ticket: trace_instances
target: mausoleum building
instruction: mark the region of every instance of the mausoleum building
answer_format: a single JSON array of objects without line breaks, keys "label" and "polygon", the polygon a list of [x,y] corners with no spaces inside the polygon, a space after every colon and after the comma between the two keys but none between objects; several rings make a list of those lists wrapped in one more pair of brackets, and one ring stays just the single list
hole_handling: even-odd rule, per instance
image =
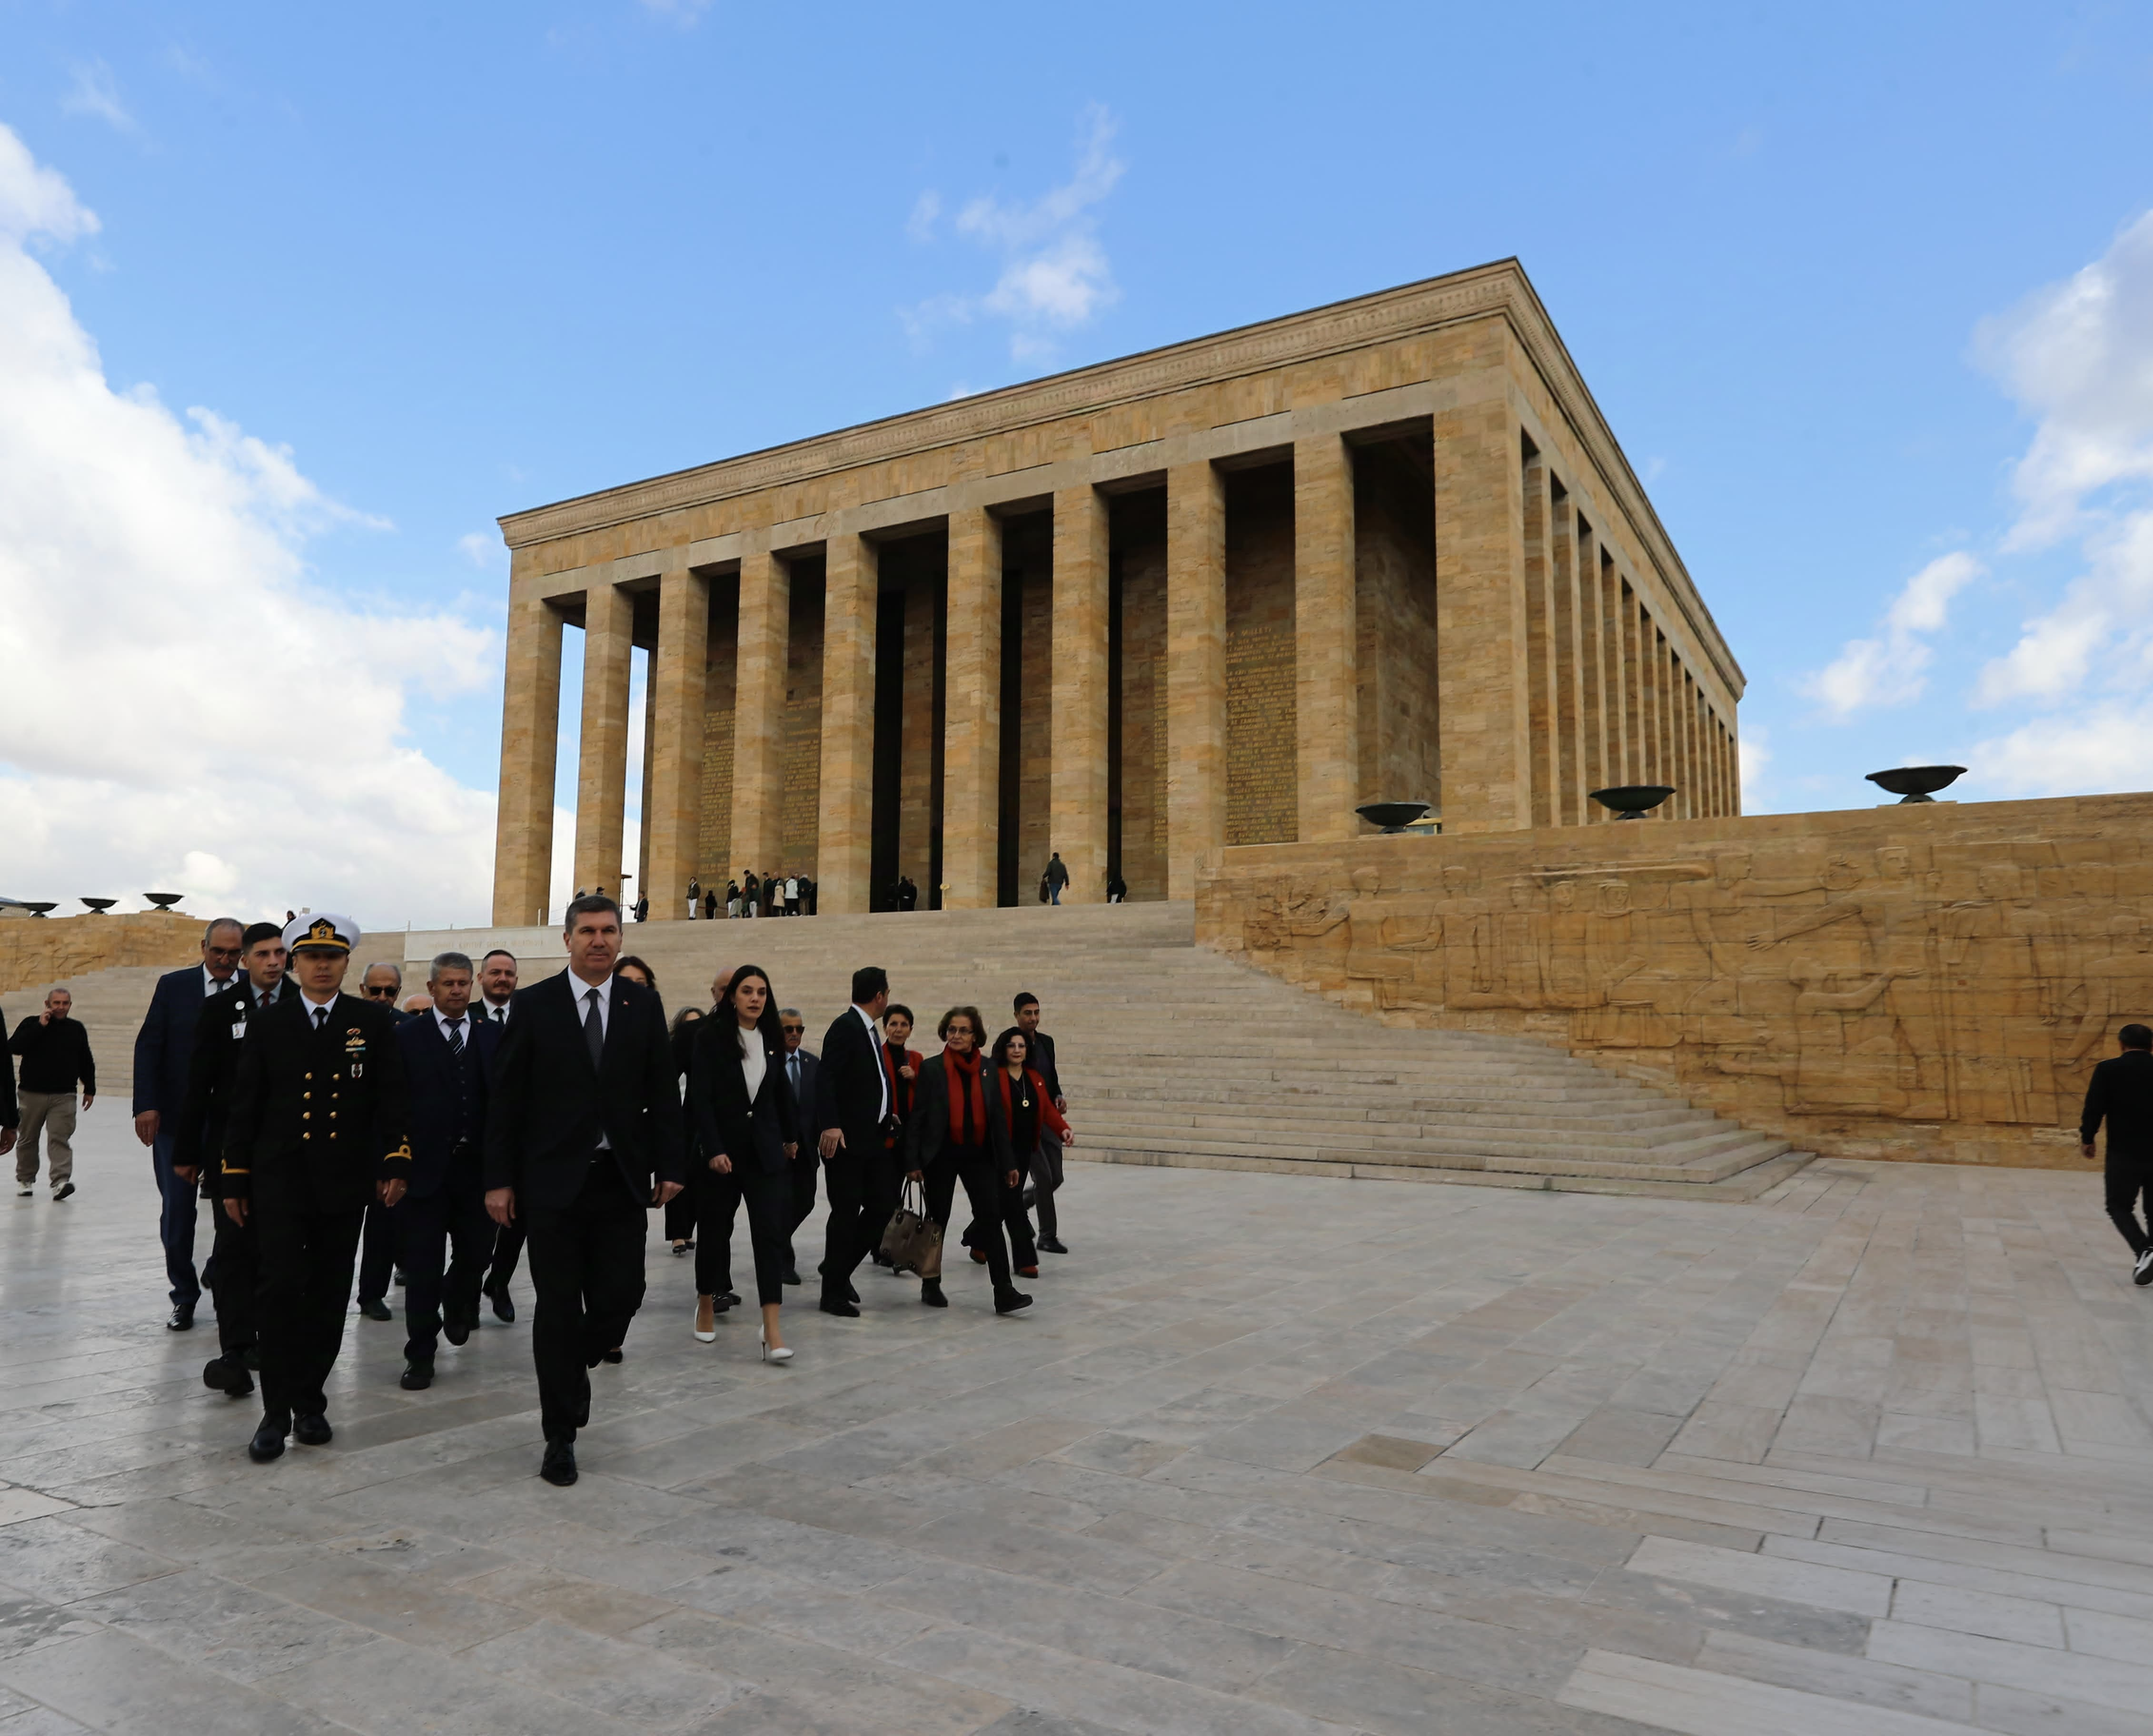
[{"label": "mausoleum building", "polygon": [[[691,876],[716,888],[749,869],[813,876],[825,913],[882,909],[900,874],[953,908],[1019,902],[1057,850],[1071,872],[1067,899],[1095,901],[1119,877],[1132,900],[1193,897],[1199,860],[1224,845],[1343,842],[1367,829],[1353,810],[1371,799],[1426,800],[1453,835],[1605,822],[1589,790],[1631,782],[1673,785],[1672,820],[1738,814],[1737,715],[1744,678],[1519,265],[1506,261],[506,516],[512,566],[493,920],[506,926],[547,921],[564,627],[584,632],[574,880],[613,888],[630,860],[655,918],[680,915]],[[642,762],[629,764],[632,659],[647,652]],[[641,779],[641,838],[623,839],[629,778]]]}]

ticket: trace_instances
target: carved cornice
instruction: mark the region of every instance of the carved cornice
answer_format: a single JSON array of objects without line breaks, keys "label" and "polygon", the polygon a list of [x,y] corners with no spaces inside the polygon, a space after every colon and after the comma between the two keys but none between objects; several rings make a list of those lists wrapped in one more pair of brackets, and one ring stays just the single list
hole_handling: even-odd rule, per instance
[{"label": "carved cornice", "polygon": [[503,516],[497,521],[512,550],[1070,418],[1097,414],[1129,403],[1397,340],[1496,315],[1505,318],[1589,454],[1643,538],[1664,585],[1730,692],[1739,693],[1743,679],[1643,490],[1518,261],[1513,258],[1239,328]]}]

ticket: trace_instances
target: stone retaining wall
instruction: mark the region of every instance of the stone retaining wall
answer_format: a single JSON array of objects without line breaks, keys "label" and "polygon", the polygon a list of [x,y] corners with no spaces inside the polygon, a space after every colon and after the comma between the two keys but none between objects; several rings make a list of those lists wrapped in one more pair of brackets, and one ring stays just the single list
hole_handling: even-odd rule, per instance
[{"label": "stone retaining wall", "polygon": [[199,958],[202,919],[180,912],[148,911],[130,914],[0,920],[0,994],[7,994],[107,968],[140,966],[178,967]]},{"label": "stone retaining wall", "polygon": [[2153,1022],[2153,794],[2003,803],[1948,804],[1441,837],[1367,837],[1341,844],[1232,847],[1204,858],[1196,906],[1198,940],[1389,1023],[1535,1034],[1800,1145],[1840,1156],[2080,1168],[2075,1125],[2088,1076],[2124,1023]]}]

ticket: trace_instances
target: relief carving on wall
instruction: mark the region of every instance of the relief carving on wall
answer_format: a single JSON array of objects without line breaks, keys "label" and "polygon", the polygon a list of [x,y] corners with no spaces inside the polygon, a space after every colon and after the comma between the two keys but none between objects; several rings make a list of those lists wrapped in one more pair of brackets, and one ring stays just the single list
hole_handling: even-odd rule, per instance
[{"label": "relief carving on wall", "polygon": [[1321,875],[1227,876],[1206,896],[1240,915],[1239,937],[1257,963],[1367,1010],[1410,1023],[1545,1033],[1580,1051],[1636,1065],[1728,1110],[1792,1127],[1928,1126],[1928,1142],[1967,1137],[1969,1129],[2062,1129],[2074,1123],[2092,1064],[2114,1050],[2116,1028],[2153,1013],[2153,876],[2132,839],[1952,838],[1948,820],[1902,843],[1884,818],[1856,811],[1836,831],[1758,829],[1755,837],[1672,853],[1607,848],[1595,860],[1535,860],[1550,835],[1472,840],[1463,860],[1418,861],[1397,850],[1328,881]]}]

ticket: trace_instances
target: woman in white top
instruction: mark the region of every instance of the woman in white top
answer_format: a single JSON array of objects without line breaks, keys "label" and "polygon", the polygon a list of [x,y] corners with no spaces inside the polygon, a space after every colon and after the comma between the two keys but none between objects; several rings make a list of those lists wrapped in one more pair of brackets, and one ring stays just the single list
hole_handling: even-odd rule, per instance
[{"label": "woman in white top", "polygon": [[697,1027],[690,1085],[690,1104],[700,1161],[690,1165],[699,1195],[696,1258],[699,1295],[694,1336],[705,1343],[715,1339],[717,1303],[730,1262],[730,1232],[735,1206],[744,1200],[747,1209],[763,1327],[762,1348],[766,1359],[787,1363],[793,1353],[783,1345],[779,1327],[783,1276],[788,1259],[790,1166],[798,1150],[797,1119],[782,1069],[784,1043],[769,978],[758,966],[736,968],[715,1010]]}]

